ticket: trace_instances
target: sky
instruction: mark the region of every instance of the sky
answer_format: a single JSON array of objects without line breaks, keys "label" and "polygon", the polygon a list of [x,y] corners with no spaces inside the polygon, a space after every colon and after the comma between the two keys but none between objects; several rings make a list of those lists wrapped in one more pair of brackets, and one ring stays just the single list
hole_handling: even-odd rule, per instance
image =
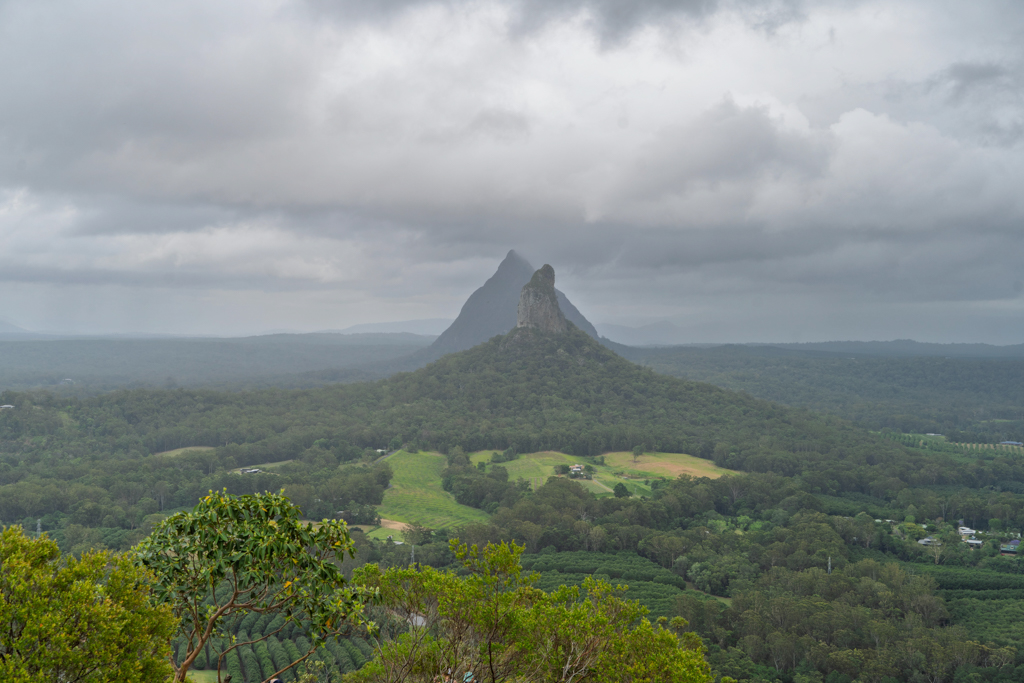
[{"label": "sky", "polygon": [[0,320],[36,331],[239,335],[271,330],[311,331],[384,321],[454,317],[469,294],[490,276],[509,249],[555,267],[559,286],[592,322],[637,326],[667,320],[690,342],[802,341],[894,339],[1005,344],[1024,342],[1024,2],[1005,1],[595,0],[218,0],[0,0]]}]

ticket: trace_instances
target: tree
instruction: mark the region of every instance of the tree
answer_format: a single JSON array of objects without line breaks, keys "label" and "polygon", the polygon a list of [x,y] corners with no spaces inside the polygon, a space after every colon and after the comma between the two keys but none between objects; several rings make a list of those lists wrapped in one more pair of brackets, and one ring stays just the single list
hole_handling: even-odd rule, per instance
[{"label": "tree", "polygon": [[621,482],[619,482],[614,486],[613,491],[615,498],[627,498],[631,496],[631,494],[626,486]]},{"label": "tree", "polygon": [[62,559],[57,544],[45,536],[35,540],[27,538],[19,525],[0,530],[0,680],[18,682],[40,681],[144,683],[163,680],[172,671],[167,662],[176,621],[170,610],[150,603],[151,573],[133,565],[128,559],[105,552],[87,553],[80,559]]},{"label": "tree", "polygon": [[[163,522],[134,551],[135,562],[156,574],[155,594],[161,603],[169,605],[181,622],[180,632],[185,642],[185,657],[174,663],[174,680],[182,682],[199,653],[230,617],[253,612],[274,612],[284,615],[283,624],[306,622],[312,645],[299,661],[307,659],[324,640],[360,621],[365,595],[349,587],[339,567],[346,553],[354,556],[354,545],[342,520],[324,520],[318,527],[300,522],[300,510],[282,494],[260,494],[237,496],[211,492],[190,512],[177,513]],[[268,638],[278,632],[272,631],[249,643],[235,642],[218,660],[218,677],[225,654],[238,647]],[[299,663],[293,662],[274,675]]]},{"label": "tree", "polygon": [[636,464],[641,456],[644,454],[644,449],[642,445],[638,445],[633,447],[632,451],[632,455],[633,463]]},{"label": "tree", "polygon": [[358,569],[354,580],[380,592],[382,615],[388,622],[381,632],[392,636],[378,641],[375,658],[347,680],[362,683],[432,682],[440,680],[532,683],[594,681],[601,683],[655,681],[686,683],[709,683],[711,679],[700,639],[694,634],[680,634],[686,621],[677,619],[670,630],[643,617],[648,611],[636,602],[622,599],[608,583],[587,578],[582,586],[562,587],[550,595],[532,587],[532,576],[522,576],[519,561],[524,548],[513,544],[488,545],[481,550],[452,540],[451,549],[464,566],[466,576],[427,567],[404,567],[382,570],[375,564]]}]

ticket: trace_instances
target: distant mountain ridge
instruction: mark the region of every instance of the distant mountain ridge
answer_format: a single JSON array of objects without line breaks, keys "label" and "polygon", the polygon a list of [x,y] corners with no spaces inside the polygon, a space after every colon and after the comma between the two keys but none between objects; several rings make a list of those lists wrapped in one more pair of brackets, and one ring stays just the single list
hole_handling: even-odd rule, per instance
[{"label": "distant mountain ridge", "polygon": [[432,318],[390,322],[355,324],[342,329],[324,331],[342,334],[371,333],[409,333],[436,337],[452,324],[453,320],[449,318]]},{"label": "distant mountain ridge", "polygon": [[[434,357],[468,349],[484,342],[495,336],[506,334],[517,325],[517,311],[523,287],[529,283],[535,272],[533,266],[515,251],[510,250],[492,277],[470,295],[455,321],[434,341],[429,350]],[[593,338],[598,340],[599,336],[594,327],[567,298],[563,292],[555,289],[559,306],[566,319]]]}]

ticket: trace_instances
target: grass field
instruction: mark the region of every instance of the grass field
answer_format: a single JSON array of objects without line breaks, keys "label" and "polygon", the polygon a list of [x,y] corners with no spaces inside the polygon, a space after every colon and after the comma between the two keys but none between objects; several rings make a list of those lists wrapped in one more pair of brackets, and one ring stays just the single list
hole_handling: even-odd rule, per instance
[{"label": "grass field", "polygon": [[193,681],[196,683],[217,683],[217,673],[215,669],[213,670],[193,670],[188,673],[188,680]]},{"label": "grass field", "polygon": [[664,476],[670,478],[675,478],[683,474],[698,477],[718,478],[726,474],[735,474],[733,471],[718,467],[711,461],[684,454],[662,453],[651,453],[641,455],[635,465],[633,461],[633,454],[629,452],[617,452],[604,454],[606,465],[617,470],[638,475]]},{"label": "grass field", "polygon": [[214,450],[214,447],[202,446],[195,446],[193,447],[188,447],[171,450],[153,454],[159,456],[177,456],[189,451],[199,451]]},{"label": "grass field", "polygon": [[[633,495],[649,495],[651,490],[649,485],[642,483],[652,478],[677,478],[681,473],[697,477],[715,478],[734,472],[715,466],[712,462],[684,454],[660,453],[643,454],[634,465],[632,453],[623,452],[604,454],[605,465],[592,464],[595,469],[594,480],[579,480],[584,487],[599,496],[612,495],[612,490],[617,483],[623,483]],[[562,464],[588,463],[589,459],[564,454],[559,452],[547,451],[521,455],[516,460],[501,464],[508,470],[510,479],[524,478],[536,489],[553,476],[555,466]],[[471,454],[471,459],[474,463],[490,461],[493,451],[481,451]]]},{"label": "grass field", "polygon": [[[554,476],[554,466],[561,464],[571,465],[583,461],[579,458],[554,451],[545,451],[531,454],[524,454],[515,460],[500,464],[508,470],[510,480],[521,478],[525,479],[531,483],[535,489],[545,483],[549,477]],[[479,462],[489,462],[493,451],[482,451],[471,454],[471,461],[475,464]]]},{"label": "grass field", "polygon": [[[407,523],[413,523],[435,528],[443,528],[487,520],[489,516],[482,511],[458,504],[442,487],[440,474],[446,466],[446,458],[442,454],[427,452],[411,453],[400,451],[386,459],[394,473],[391,486],[385,493],[383,504],[377,509],[382,518]],[[374,531],[371,536],[379,535],[379,531]],[[384,536],[395,532],[387,531]]]},{"label": "grass field", "polygon": [[231,470],[231,473],[239,473],[243,469],[251,469],[253,468],[262,470],[265,472],[287,464],[294,461],[290,459],[288,460],[252,465],[249,465]]}]

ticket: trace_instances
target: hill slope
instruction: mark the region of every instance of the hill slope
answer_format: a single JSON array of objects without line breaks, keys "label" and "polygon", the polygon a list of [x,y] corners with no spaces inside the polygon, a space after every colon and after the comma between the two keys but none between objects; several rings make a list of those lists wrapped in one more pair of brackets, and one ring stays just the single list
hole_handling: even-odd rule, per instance
[{"label": "hill slope", "polygon": [[[756,467],[788,471],[797,467],[784,454],[798,452],[824,458],[838,452],[870,451],[878,461],[898,448],[838,420],[783,407],[706,384],[663,376],[623,359],[575,328],[557,336],[519,329],[471,349],[445,357],[427,367],[374,383],[329,386],[303,391],[268,390],[236,393],[205,391],[123,391],[84,400],[48,398],[44,401],[7,392],[2,399],[19,407],[0,414],[0,440],[21,451],[26,436],[51,436],[47,450],[65,441],[109,451],[160,452],[185,446],[242,444],[244,453],[231,453],[239,465],[296,458],[317,439],[328,439],[338,447],[381,447],[395,440],[443,451],[458,444],[468,451],[513,447],[519,452],[554,450],[580,455],[629,450],[640,443],[652,449],[711,457],[719,443],[726,456],[744,459],[757,454],[764,461]],[[718,463],[735,469],[737,463]]]}]

